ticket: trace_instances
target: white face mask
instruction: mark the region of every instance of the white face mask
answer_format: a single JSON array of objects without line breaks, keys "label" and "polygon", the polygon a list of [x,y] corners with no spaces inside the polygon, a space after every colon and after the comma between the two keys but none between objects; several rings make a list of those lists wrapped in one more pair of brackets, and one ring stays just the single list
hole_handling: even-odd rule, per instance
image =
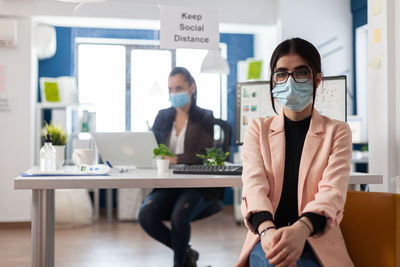
[{"label": "white face mask", "polygon": [[296,112],[299,112],[305,109],[312,100],[313,98],[313,89],[312,85],[311,80],[304,83],[299,83],[295,81],[292,77],[290,77],[285,83],[281,84],[276,84],[272,91],[273,97],[277,99],[282,105]]}]

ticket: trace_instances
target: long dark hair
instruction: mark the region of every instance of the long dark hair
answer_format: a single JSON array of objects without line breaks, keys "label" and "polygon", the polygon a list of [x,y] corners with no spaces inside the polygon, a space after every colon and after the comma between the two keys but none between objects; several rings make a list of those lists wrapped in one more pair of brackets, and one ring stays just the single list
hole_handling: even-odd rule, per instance
[{"label": "long dark hair", "polygon": [[194,93],[193,93],[191,98],[192,104],[196,105],[197,95],[197,86],[195,81],[193,77],[187,69],[183,67],[174,67],[171,71],[169,75],[169,77],[171,77],[179,74],[183,76],[185,81],[188,82],[189,86],[190,86],[194,85],[195,89]]},{"label": "long dark hair", "polygon": [[296,54],[303,58],[307,63],[310,67],[312,71],[313,91],[313,98],[312,107],[314,108],[315,97],[316,95],[317,83],[316,79],[319,74],[323,75],[322,74],[321,65],[321,58],[319,53],[315,46],[309,42],[303,39],[299,38],[292,38],[284,41],[279,44],[274,51],[271,57],[270,64],[270,94],[273,110],[277,113],[275,108],[273,95],[272,92],[274,86],[273,81],[273,75],[277,63],[280,58],[286,55],[292,54]]}]

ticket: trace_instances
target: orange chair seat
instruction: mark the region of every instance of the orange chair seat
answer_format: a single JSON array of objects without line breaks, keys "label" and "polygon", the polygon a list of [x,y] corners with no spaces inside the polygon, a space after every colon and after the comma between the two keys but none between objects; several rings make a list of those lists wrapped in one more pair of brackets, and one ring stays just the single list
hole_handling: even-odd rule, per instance
[{"label": "orange chair seat", "polygon": [[400,194],[369,192],[348,191],[347,196],[347,200],[345,206],[344,215],[341,227],[349,254],[356,267],[400,267]]}]

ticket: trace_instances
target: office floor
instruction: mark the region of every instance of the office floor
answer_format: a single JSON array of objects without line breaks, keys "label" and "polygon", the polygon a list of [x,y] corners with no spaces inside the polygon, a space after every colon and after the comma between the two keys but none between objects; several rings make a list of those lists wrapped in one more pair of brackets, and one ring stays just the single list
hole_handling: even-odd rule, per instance
[{"label": "office floor", "polygon": [[[91,226],[74,229],[57,229],[55,235],[55,267],[62,267],[144,267],[173,266],[172,259],[173,255],[171,250],[158,243],[146,235],[137,223],[121,222],[108,223],[102,218]],[[192,223],[192,247],[200,252],[199,267],[211,266],[216,267],[232,267],[239,255],[246,232],[244,225],[237,226],[233,220],[232,207],[228,206],[221,213],[206,219]],[[30,229],[26,227],[19,228],[11,227],[0,227],[0,267],[21,267],[30,266]]]}]

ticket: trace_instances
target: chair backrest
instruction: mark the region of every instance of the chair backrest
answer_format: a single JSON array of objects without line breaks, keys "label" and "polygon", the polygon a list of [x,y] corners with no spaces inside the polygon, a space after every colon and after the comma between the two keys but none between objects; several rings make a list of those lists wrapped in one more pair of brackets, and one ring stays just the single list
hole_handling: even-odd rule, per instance
[{"label": "chair backrest", "polygon": [[340,226],[342,231],[348,252],[355,266],[367,267],[372,266],[400,267],[400,194],[370,192],[348,191],[343,220]]},{"label": "chair backrest", "polygon": [[232,133],[232,128],[228,121],[221,120],[223,119],[214,118],[214,125],[218,125],[219,126],[221,131],[219,132],[221,133],[219,138],[214,140],[214,146],[218,148],[220,148],[225,152],[230,152],[231,141]]},{"label": "chair backrest", "polygon": [[[232,128],[230,124],[226,121],[222,120],[223,119],[214,118],[214,125],[218,125],[220,128],[220,133],[219,138],[214,140],[214,146],[218,148],[220,148],[225,152],[230,152],[231,139],[232,135]],[[210,216],[215,214],[219,212],[223,209],[223,202],[220,200],[214,200],[214,202],[207,208],[202,211],[194,220],[199,220]]]}]

